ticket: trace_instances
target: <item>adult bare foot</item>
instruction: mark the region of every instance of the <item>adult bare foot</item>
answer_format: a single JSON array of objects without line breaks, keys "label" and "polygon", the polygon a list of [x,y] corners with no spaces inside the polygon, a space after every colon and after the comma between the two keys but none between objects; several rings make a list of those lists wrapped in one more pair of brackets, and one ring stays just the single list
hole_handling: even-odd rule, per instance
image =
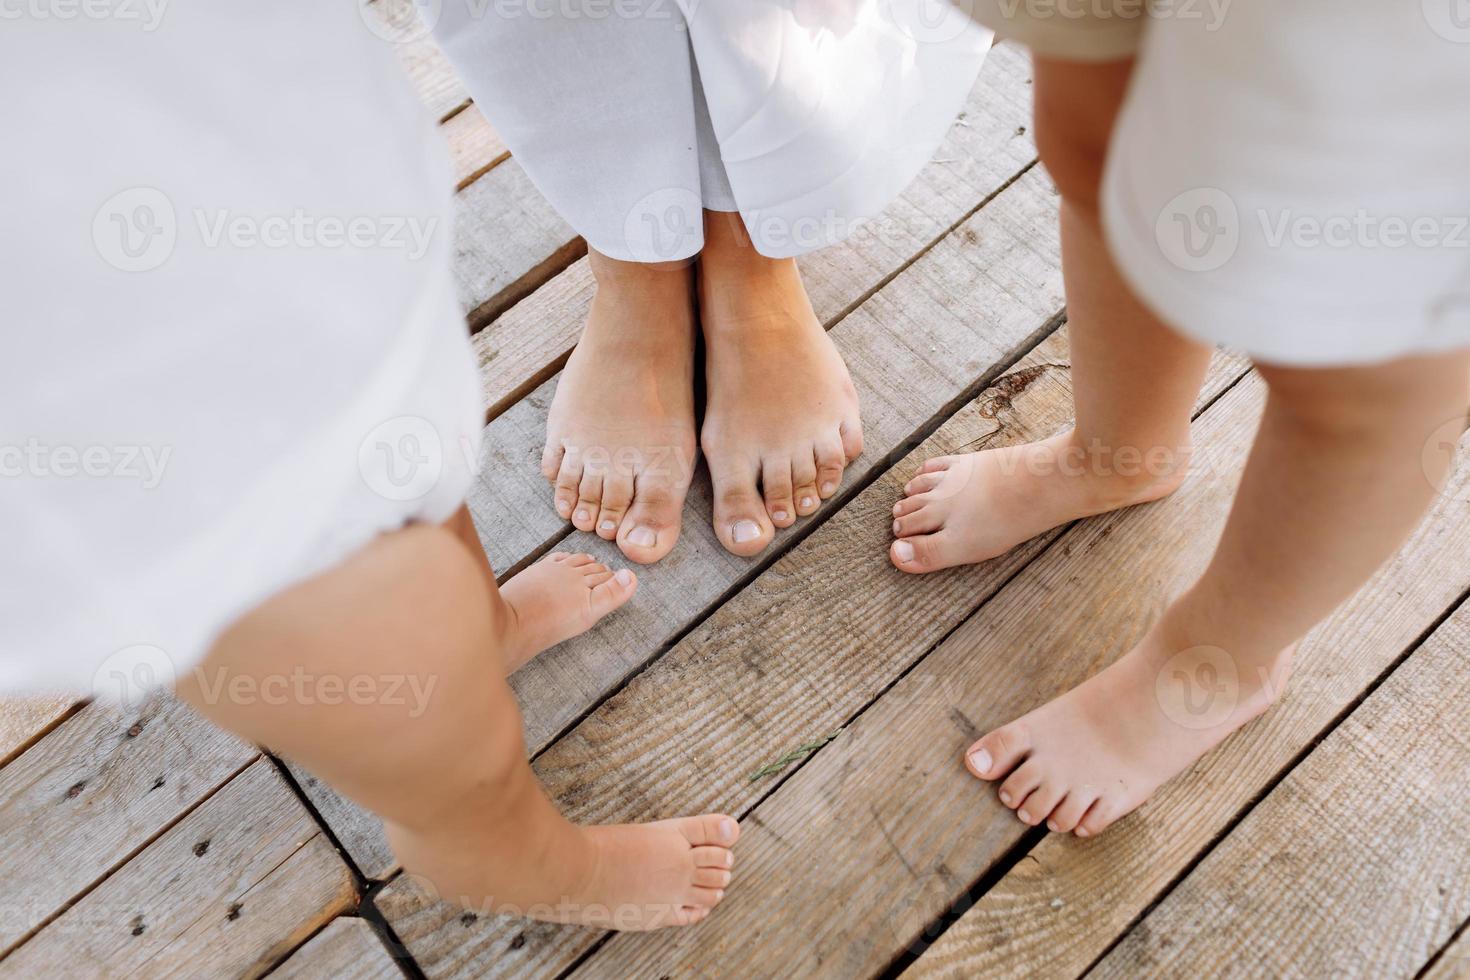
[{"label": "adult bare foot", "polygon": [[1265,658],[1232,657],[1216,646],[1187,646],[1188,641],[1166,640],[1167,628],[1154,628],[1137,647],[1073,690],[981,738],[966,751],[966,767],[981,780],[1000,781],[999,799],[1029,826],[1044,823],[1054,831],[1092,837],[1142,804],[1161,786],[1272,704],[1284,688],[1294,647]]},{"label": "adult bare foot", "polygon": [[555,552],[509,579],[499,592],[512,612],[502,644],[508,675],[539,653],[586,631],[604,616],[626,603],[636,591],[637,579],[633,572],[624,568],[615,572],[597,562],[591,555]]},{"label": "adult bare foot", "polygon": [[706,244],[699,263],[700,320],[706,343],[707,407],[700,438],[714,486],[714,527],[719,540],[732,554],[754,555],[771,543],[775,528],[791,527],[797,517],[811,514],[839,488],[845,465],[862,452],[862,429],[857,396],[843,360],[812,309],[794,260],[773,260],[760,255],[749,245],[737,216],[709,212],[706,222]]},{"label": "adult bare foot", "polygon": [[695,333],[690,267],[619,262],[591,251],[588,258],[598,285],[585,329],[562,374],[549,414],[541,470],[555,484],[554,507],[579,529],[616,542],[627,557],[642,564],[656,561],[668,553],[678,538],[684,501],[695,464],[693,369]]},{"label": "adult bare foot", "polygon": [[921,573],[988,560],[1049,529],[1077,519],[1161,498],[1177,489],[1187,472],[1188,448],[1142,452],[1121,450],[1107,453],[1085,444],[1070,430],[1037,443],[929,459],[904,487],[905,497],[895,505],[890,561],[902,572]]}]

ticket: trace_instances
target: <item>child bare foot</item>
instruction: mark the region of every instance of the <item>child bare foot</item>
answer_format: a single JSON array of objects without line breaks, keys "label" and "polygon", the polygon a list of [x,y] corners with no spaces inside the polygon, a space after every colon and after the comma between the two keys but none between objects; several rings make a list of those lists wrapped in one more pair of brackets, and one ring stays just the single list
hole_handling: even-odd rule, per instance
[{"label": "child bare foot", "polygon": [[638,589],[635,574],[627,569],[613,571],[595,561],[591,555],[555,552],[514,576],[499,591],[511,612],[502,648],[507,673],[513,672],[537,654],[586,631],[604,616],[626,603]]},{"label": "child bare foot", "polygon": [[905,497],[895,505],[890,560],[900,571],[922,573],[988,560],[1045,531],[1069,521],[1160,498],[1176,490],[1185,476],[1187,450],[1160,449],[1150,453],[1120,451],[1108,453],[1083,445],[1070,430],[1037,443],[929,459],[904,487]]},{"label": "child bare foot", "polygon": [[656,561],[667,554],[679,536],[683,504],[695,462],[693,367],[695,333],[690,267],[677,268],[615,261],[593,251],[588,257],[598,284],[584,333],[563,371],[549,414],[541,470],[555,484],[554,507],[579,529],[616,542],[627,557],[640,564]]},{"label": "child bare foot", "polygon": [[1212,646],[1181,647],[1163,640],[1164,629],[1155,628],[1136,648],[1073,690],[981,738],[967,750],[966,767],[982,780],[999,781],[999,799],[1029,826],[1044,823],[1052,831],[1085,837],[1095,835],[1148,800],[1156,790],[1246,723],[1263,713],[1278,697],[1286,681],[1293,648],[1251,664]]},{"label": "child bare foot", "polygon": [[862,452],[862,430],[856,393],[843,360],[812,309],[794,260],[767,260],[739,241],[718,215],[707,222],[706,247],[699,264],[700,319],[706,343],[707,410],[700,438],[714,485],[714,528],[722,544],[735,555],[754,555],[771,543],[775,528],[791,527],[797,517],[811,514],[839,488],[845,465]]}]

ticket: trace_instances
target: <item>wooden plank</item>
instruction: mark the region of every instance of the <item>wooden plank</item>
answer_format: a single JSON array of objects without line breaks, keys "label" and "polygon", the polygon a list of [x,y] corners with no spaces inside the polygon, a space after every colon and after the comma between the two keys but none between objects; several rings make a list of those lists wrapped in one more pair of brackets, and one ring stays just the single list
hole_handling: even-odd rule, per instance
[{"label": "wooden plank", "polygon": [[[738,813],[754,804],[770,783],[751,783],[748,774],[788,748],[840,727],[1057,536],[1051,533],[992,563],[923,578],[897,574],[885,562],[890,506],[914,468],[931,455],[1032,441],[1069,424],[1071,405],[1065,337],[1055,333],[897,465],[540,757],[535,768],[555,800],[574,820],[607,822],[656,817],[713,808]],[[379,907],[429,976],[471,976],[492,968],[501,976],[541,976],[569,966],[596,938],[587,932],[507,919],[469,920],[449,904],[438,904],[414,880],[399,878],[378,897]],[[1216,396],[1247,369],[1239,359],[1218,356],[1202,400]],[[670,731],[681,732],[677,746],[668,744]]]},{"label": "wooden plank", "polygon": [[[1202,570],[1221,524],[1254,424],[1262,387],[1253,377],[1233,388],[1196,422],[1196,442],[1212,448],[1214,466],[1164,501],[1078,523],[1028,566],[744,819],[739,878],[715,917],[676,936],[614,937],[584,965],[587,976],[696,973],[719,960],[719,950],[741,949],[744,976],[859,976],[876,974],[1027,829],[995,799],[994,791],[965,774],[962,751],[980,732],[1071,686],[1132,645],[1174,592]],[[870,618],[868,640],[836,663],[811,662],[802,643],[757,661],[769,672],[776,662],[807,686],[806,702],[824,695],[815,678],[869,669],[867,661],[910,627]],[[914,590],[907,600],[917,605],[946,590],[944,581],[926,575],[913,587],[896,571],[880,588]],[[704,772],[693,763],[677,770],[722,783],[732,779],[720,757],[701,756]],[[670,721],[672,731],[693,732],[712,722]],[[775,683],[752,693],[772,697],[782,680]]]},{"label": "wooden plank", "polygon": [[255,758],[258,750],[217,729],[173,697],[158,695],[132,712],[95,702],[82,709],[0,771],[0,879],[6,883],[6,914],[0,917],[0,954],[7,950],[161,832]]},{"label": "wooden plank", "polygon": [[394,45],[406,72],[418,95],[435,118],[443,121],[471,100],[459,77],[418,16],[414,0],[362,0],[360,11],[365,23],[377,36]]},{"label": "wooden plank", "polygon": [[[1010,360],[1057,317],[1063,300],[1056,244],[1055,193],[1047,179],[1033,169],[834,327],[832,334],[847,362],[864,405],[866,455],[849,469],[849,485],[882,471],[887,453],[903,448],[941,412]],[[710,526],[712,502],[707,475],[702,470],[688,500],[681,543],[667,559],[641,570],[640,598],[587,634],[543,655],[511,678],[526,716],[528,742],[533,753],[645,662],[729,589],[754,576],[772,557],[740,559],[723,550]],[[509,542],[534,550],[552,543],[535,536],[513,535],[512,520],[533,521],[552,513],[545,499],[548,487],[524,452],[512,455],[494,438],[487,447],[481,485],[471,490],[470,507],[483,519],[488,510],[497,516],[496,531],[480,524],[482,540],[494,559]],[[374,821],[368,818],[332,827],[366,875],[376,876],[386,852]],[[537,447],[548,390],[540,389],[497,422],[502,433],[514,424],[534,429]],[[536,481],[540,497],[519,511],[501,495],[489,499],[482,481],[489,477],[503,487],[511,481]],[[627,564],[613,544],[579,532],[567,544],[618,565]],[[778,532],[778,543],[801,532]],[[830,513],[839,503],[835,497],[821,513]]]},{"label": "wooden plank", "polygon": [[1421,980],[1467,980],[1470,976],[1470,921],[1462,924],[1458,937],[1445,947],[1423,976]]},{"label": "wooden plank", "polygon": [[[1470,606],[1462,606],[1260,803],[1090,974],[1101,978],[1152,975],[1414,977],[1470,914],[1470,737]],[[1306,677],[1297,696],[1314,694]]]},{"label": "wooden plank", "polygon": [[71,696],[34,696],[22,698],[11,698],[0,701],[0,767],[9,762],[66,717],[76,707],[77,699]]},{"label": "wooden plank", "polygon": [[463,188],[509,157],[509,151],[500,137],[476,105],[470,104],[444,121],[440,128],[448,143],[451,160],[454,170],[457,190]]},{"label": "wooden plank", "polygon": [[[1355,596],[1302,642],[1288,695],[1264,717],[1219,748],[1205,764],[1160,790],[1148,807],[1094,841],[1048,836],[936,941],[907,972],[915,977],[964,977],[1007,974],[1077,975],[1085,971],[1262,789],[1276,774],[1453,602],[1470,581],[1470,512],[1448,495],[1399,552]],[[1470,475],[1463,464],[1453,495],[1464,501]]]},{"label": "wooden plank", "polygon": [[298,950],[270,975],[277,980],[400,980],[404,974],[371,924],[362,918],[344,917],[335,920]]},{"label": "wooden plank", "polygon": [[262,758],[3,961],[4,972],[17,976],[49,976],[63,966],[67,976],[121,976],[140,970],[151,977],[258,976],[334,916],[354,906],[357,894],[351,873],[268,759]]},{"label": "wooden plank", "polygon": [[[1230,391],[1197,422],[1196,473],[1175,496],[1156,504],[1082,522],[1070,530],[749,816],[741,845],[741,879],[719,911],[697,930],[650,937],[616,937],[587,962],[587,975],[640,975],[654,968],[675,974],[717,963],[722,950],[741,949],[744,975],[870,975],[883,969],[1028,831],[985,786],[964,773],[960,754],[977,734],[1063,692],[1132,646],[1174,593],[1194,579],[1206,564],[1227,511],[1263,396],[1263,385],[1253,376]],[[1470,514],[1458,505],[1441,509],[1438,525],[1413,539],[1410,579],[1428,589],[1447,572],[1430,559],[1470,542]],[[1259,754],[1272,720],[1231,741],[1189,777],[1223,781],[1254,763],[1241,747],[1248,740]],[[1175,811],[1150,843],[1155,855],[1191,818]],[[1362,634],[1382,610],[1357,608],[1355,629]],[[1128,820],[1136,826],[1158,810],[1152,804]],[[690,723],[670,720],[673,730],[692,731]],[[1349,701],[1360,686],[1338,695]],[[1357,633],[1340,634],[1351,646]],[[1434,622],[1431,612],[1415,628]]]}]

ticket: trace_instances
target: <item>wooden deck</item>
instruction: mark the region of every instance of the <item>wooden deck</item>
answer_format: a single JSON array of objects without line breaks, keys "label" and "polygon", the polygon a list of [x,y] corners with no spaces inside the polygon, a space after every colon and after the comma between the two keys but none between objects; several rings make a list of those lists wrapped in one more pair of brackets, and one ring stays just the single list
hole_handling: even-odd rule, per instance
[{"label": "wooden deck", "polygon": [[[374,820],[302,771],[214,730],[167,697],[134,714],[55,700],[0,705],[0,976],[574,977],[1175,976],[1470,977],[1470,464],[1395,560],[1305,642],[1286,699],[1105,835],[1086,842],[1027,829],[960,768],[961,751],[976,734],[1070,687],[1124,651],[1209,558],[1262,403],[1263,385],[1240,358],[1217,356],[1195,422],[1203,455],[1186,487],[1166,501],[1057,529],[985,565],[916,579],[887,566],[889,510],[906,476],[929,454],[1030,441],[1068,423],[1069,378],[1053,191],[1029,138],[1030,75],[1023,52],[1000,46],[944,147],[871,234],[802,261],[816,306],[846,358],[862,398],[868,448],[836,497],[753,560],[730,557],[712,536],[708,481],[694,487],[681,543],[667,561],[644,570],[638,600],[587,635],[547,654],[515,675],[536,772],[575,820],[626,822],[719,808],[742,818],[737,881],[716,914],[696,928],[633,937],[505,919],[443,905],[397,867]],[[431,43],[404,44],[405,59],[454,150],[459,186],[458,281],[484,371],[488,452],[471,505],[491,559],[504,578],[557,545],[616,559],[616,550],[558,520],[536,466],[548,402],[591,295],[583,245],[535,192]],[[751,775],[794,748],[836,736],[773,774]]]}]

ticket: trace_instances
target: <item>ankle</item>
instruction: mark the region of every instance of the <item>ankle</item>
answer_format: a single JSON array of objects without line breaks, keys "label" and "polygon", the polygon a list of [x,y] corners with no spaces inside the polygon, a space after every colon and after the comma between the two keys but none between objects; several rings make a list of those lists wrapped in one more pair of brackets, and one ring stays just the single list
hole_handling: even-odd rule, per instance
[{"label": "ankle", "polygon": [[1087,496],[1094,511],[1101,513],[1166,496],[1178,488],[1187,473],[1191,447],[1187,437],[1180,442],[1144,448],[1132,445],[1109,445],[1094,437],[1084,437],[1074,429],[1057,439],[1053,447],[1058,469],[1064,474],[1077,477],[1085,483]]},{"label": "ankle", "polygon": [[1215,676],[1234,685],[1242,701],[1254,701],[1263,706],[1274,702],[1284,693],[1297,643],[1260,635],[1260,630],[1251,629],[1252,617],[1244,616],[1204,594],[1197,584],[1174,601],[1150,633],[1155,656],[1166,662],[1172,658],[1190,656],[1202,663],[1207,663]]}]

